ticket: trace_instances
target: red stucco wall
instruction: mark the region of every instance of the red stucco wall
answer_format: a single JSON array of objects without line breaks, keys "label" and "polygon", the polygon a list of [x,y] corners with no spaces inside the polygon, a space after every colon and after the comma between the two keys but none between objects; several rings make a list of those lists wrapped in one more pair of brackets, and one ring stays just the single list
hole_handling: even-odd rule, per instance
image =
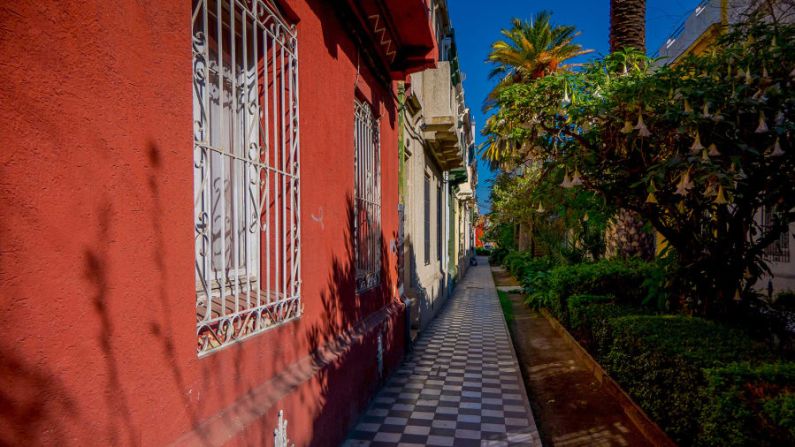
[{"label": "red stucco wall", "polygon": [[[279,408],[289,421],[289,437],[297,444],[336,445],[378,384],[375,332],[385,331],[388,370],[397,366],[403,351],[402,312],[396,303],[396,257],[388,248],[397,233],[397,121],[395,105],[387,88],[375,81],[333,11],[322,0],[288,2],[297,16],[300,47],[303,302],[305,313],[300,319],[203,358],[196,357],[193,219],[191,1],[78,1],[11,2],[0,7],[0,255],[0,313],[3,323],[0,363],[4,403],[0,410],[0,445],[158,445],[195,442],[270,445]],[[353,188],[353,110],[355,88],[377,104],[381,119],[384,251],[384,286],[360,298],[354,294],[350,232],[350,201]],[[327,342],[340,333],[353,338],[331,351]]]}]

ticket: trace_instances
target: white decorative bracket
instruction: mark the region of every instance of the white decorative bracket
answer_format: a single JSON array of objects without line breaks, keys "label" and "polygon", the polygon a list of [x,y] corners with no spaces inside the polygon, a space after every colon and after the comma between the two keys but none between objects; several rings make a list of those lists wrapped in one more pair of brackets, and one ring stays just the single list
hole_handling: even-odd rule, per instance
[{"label": "white decorative bracket", "polygon": [[280,410],[278,414],[278,420],[276,429],[274,431],[274,447],[294,447],[294,444],[290,443],[287,434],[287,421],[284,419],[283,410]]}]

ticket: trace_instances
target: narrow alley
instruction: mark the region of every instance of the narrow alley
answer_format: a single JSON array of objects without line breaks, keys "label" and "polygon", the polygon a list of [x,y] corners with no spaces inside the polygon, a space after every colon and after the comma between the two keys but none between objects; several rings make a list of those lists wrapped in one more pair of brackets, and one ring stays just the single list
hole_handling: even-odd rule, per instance
[{"label": "narrow alley", "polygon": [[435,321],[420,335],[413,352],[381,391],[350,434],[347,446],[427,445],[446,446],[490,445],[540,445],[538,431],[529,405],[516,358],[500,307],[487,258],[479,257],[477,266],[471,268]]}]

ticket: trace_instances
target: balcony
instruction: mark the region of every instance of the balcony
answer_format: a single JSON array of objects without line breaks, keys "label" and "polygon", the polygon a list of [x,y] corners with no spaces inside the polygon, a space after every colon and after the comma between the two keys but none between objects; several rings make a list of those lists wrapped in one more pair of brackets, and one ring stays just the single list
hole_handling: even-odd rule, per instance
[{"label": "balcony", "polygon": [[423,120],[423,136],[428,143],[443,171],[464,166],[464,157],[459,135],[460,129],[457,97],[455,88],[452,84],[450,63],[446,61],[438,62],[438,68],[426,70],[412,76],[412,87],[422,106]]}]

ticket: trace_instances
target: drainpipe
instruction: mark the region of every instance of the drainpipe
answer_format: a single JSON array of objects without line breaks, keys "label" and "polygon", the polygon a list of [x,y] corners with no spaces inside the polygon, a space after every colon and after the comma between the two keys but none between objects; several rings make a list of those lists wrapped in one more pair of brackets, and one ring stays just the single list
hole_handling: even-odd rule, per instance
[{"label": "drainpipe", "polygon": [[405,82],[398,82],[398,104],[399,108],[398,121],[398,151],[399,201],[398,207],[399,217],[399,232],[398,257],[399,261],[398,290],[400,299],[404,306],[405,324],[405,348],[407,353],[413,350],[411,334],[411,330],[412,320],[411,316],[412,300],[406,295],[404,280],[406,273],[406,261],[404,241],[405,241],[405,208],[406,196],[405,159],[405,141],[404,137],[405,115]]}]

